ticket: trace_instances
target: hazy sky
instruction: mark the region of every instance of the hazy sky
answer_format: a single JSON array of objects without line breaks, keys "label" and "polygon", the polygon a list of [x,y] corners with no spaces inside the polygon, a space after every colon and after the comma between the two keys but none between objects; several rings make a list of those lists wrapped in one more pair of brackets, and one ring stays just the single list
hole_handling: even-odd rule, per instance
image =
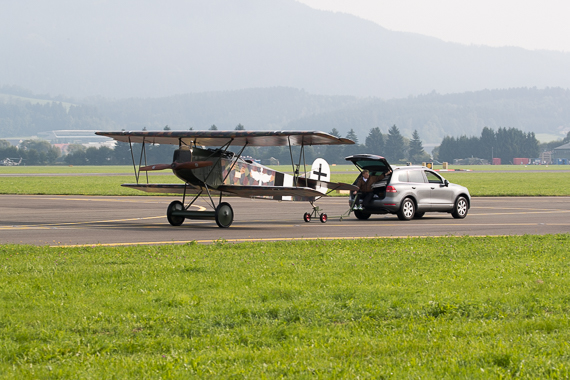
[{"label": "hazy sky", "polygon": [[430,1],[422,0],[296,0],[314,8],[351,14],[373,21],[390,30],[412,32],[436,37],[445,41],[479,45],[498,46],[515,46],[533,50],[538,49],[556,50],[570,52],[570,0],[434,0]]}]

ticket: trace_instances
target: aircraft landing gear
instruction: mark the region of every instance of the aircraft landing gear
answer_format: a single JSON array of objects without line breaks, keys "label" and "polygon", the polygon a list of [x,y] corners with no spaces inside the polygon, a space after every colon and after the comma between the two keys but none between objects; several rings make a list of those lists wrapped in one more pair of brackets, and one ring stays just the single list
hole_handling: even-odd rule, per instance
[{"label": "aircraft landing gear", "polygon": [[229,203],[225,202],[221,202],[215,209],[214,211],[201,211],[189,210],[189,208],[194,202],[193,200],[186,208],[183,203],[179,201],[172,201],[167,209],[167,218],[169,223],[174,226],[178,226],[182,225],[185,219],[204,220],[215,220],[217,224],[220,228],[229,228],[233,222],[234,216],[233,210]]},{"label": "aircraft landing gear", "polygon": [[313,205],[313,209],[311,213],[308,212],[304,214],[303,218],[306,223],[310,222],[313,217],[319,217],[319,219],[322,223],[326,223],[328,219],[328,217],[326,213],[318,213],[321,211],[319,207]]}]

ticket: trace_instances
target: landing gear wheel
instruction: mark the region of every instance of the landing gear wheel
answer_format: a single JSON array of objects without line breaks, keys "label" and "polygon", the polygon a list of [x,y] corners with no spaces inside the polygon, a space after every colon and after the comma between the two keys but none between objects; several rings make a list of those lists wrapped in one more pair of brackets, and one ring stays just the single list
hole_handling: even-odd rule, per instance
[{"label": "landing gear wheel", "polygon": [[370,218],[371,214],[367,212],[361,211],[363,210],[356,210],[355,209],[354,214],[359,220],[366,220]]},{"label": "landing gear wheel", "polygon": [[215,220],[217,224],[221,228],[228,228],[232,224],[234,215],[232,207],[228,203],[224,202],[219,204],[215,211]]},{"label": "landing gear wheel", "polygon": [[465,218],[468,212],[468,203],[465,197],[461,196],[457,198],[452,214],[453,217],[461,219]]},{"label": "landing gear wheel", "polygon": [[169,205],[167,209],[167,219],[169,223],[173,226],[178,226],[182,225],[185,219],[183,216],[176,216],[172,215],[173,210],[174,211],[180,211],[184,210],[184,205],[179,201],[174,201],[169,204]]},{"label": "landing gear wheel", "polygon": [[415,205],[414,201],[410,198],[406,198],[402,201],[400,209],[397,214],[398,218],[401,220],[409,220],[413,219],[415,212]]},{"label": "landing gear wheel", "polygon": [[320,219],[321,223],[326,223],[328,218],[327,216],[328,215],[324,213],[320,215]]},{"label": "landing gear wheel", "polygon": [[309,213],[305,213],[303,217],[304,221],[308,223],[309,222],[311,221],[311,214]]}]

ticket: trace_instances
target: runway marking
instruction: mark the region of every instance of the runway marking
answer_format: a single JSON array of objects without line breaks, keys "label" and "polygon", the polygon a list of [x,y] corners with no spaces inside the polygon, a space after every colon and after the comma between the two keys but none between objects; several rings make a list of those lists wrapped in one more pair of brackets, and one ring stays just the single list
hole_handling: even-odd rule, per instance
[{"label": "runway marking", "polygon": [[472,216],[479,216],[500,215],[517,215],[538,214],[561,214],[570,213],[570,210],[551,210],[545,211],[547,210],[543,211],[539,211],[519,212],[508,212],[486,213],[474,213],[469,215]]},{"label": "runway marking", "polygon": [[[123,219],[94,221],[76,222],[53,223],[51,224],[27,225],[20,225],[4,226],[0,226],[0,230],[14,230],[37,229],[53,229],[54,227],[63,226],[63,227],[70,226],[76,226],[98,224],[114,223],[123,222],[142,220],[158,219],[165,218],[165,216],[153,216],[151,217],[143,217]],[[192,205],[192,207],[197,207],[199,211],[203,211],[207,208],[200,206],[196,205]],[[109,226],[108,228],[114,228]]]},{"label": "runway marking", "polygon": [[5,230],[28,229],[53,229],[53,227],[62,226],[86,225],[91,224],[101,224],[106,223],[121,222],[139,220],[144,220],[153,219],[164,218],[164,216],[155,216],[151,217],[133,218],[127,219],[123,219],[100,221],[72,222],[60,223],[49,224],[31,225],[20,225],[4,226],[0,226],[0,230]]}]

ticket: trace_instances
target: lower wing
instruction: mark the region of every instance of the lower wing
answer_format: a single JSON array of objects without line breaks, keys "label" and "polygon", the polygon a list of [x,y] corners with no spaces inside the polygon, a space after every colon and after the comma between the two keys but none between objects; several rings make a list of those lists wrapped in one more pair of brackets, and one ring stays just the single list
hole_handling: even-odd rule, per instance
[{"label": "lower wing", "polygon": [[122,184],[121,186],[151,193],[157,193],[192,194],[198,194],[202,189],[195,187],[191,185],[177,184]]}]

